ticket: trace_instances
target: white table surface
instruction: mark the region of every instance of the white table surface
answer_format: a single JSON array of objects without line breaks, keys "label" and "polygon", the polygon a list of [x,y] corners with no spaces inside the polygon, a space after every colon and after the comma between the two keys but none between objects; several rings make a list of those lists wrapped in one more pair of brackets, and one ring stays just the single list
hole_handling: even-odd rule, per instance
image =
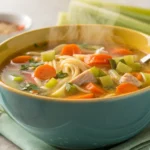
[{"label": "white table surface", "polygon": [[[63,11],[67,11],[67,10],[69,3],[70,0],[0,0],[0,12],[13,12],[25,14],[29,15],[32,19],[33,23],[31,29],[39,28],[44,27],[56,25],[58,12]],[[111,1],[120,2],[125,4],[139,6],[143,7],[150,8],[150,0],[108,0]],[[18,148],[10,142],[8,141],[4,138],[0,136],[0,150],[19,150],[19,148]]]}]

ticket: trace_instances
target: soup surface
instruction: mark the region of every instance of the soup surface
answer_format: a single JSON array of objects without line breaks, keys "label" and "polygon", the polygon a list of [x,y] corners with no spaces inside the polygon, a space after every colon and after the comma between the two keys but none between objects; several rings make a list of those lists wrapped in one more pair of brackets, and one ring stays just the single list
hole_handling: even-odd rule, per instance
[{"label": "soup surface", "polygon": [[[53,97],[73,99],[84,99],[102,97],[108,97],[115,96],[128,93],[133,92],[150,85],[150,73],[149,64],[147,63],[141,64],[140,59],[147,54],[140,51],[132,49],[127,48],[123,46],[118,47],[108,48],[98,45],[76,44],[62,44],[49,50],[38,51],[35,49],[30,47],[26,49],[26,53],[18,55],[10,60],[3,70],[1,74],[1,80],[6,84],[14,88],[31,93],[36,95],[40,95],[49,97]],[[36,44],[33,46],[38,47],[38,45]]]}]

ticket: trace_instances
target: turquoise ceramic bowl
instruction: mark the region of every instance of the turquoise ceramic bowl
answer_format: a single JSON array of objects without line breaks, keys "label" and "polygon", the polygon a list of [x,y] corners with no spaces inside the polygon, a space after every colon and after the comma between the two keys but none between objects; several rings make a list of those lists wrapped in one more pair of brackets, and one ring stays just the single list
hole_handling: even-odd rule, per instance
[{"label": "turquoise ceramic bowl", "polygon": [[[133,136],[142,130],[150,121],[150,91],[149,87],[134,93],[111,98],[100,99],[80,100],[68,100],[49,98],[38,96],[34,96],[11,88],[0,81],[1,103],[11,117],[27,130],[47,143],[54,146],[70,149],[89,149],[117,143],[125,140]],[[72,26],[67,26],[46,28],[33,31],[20,35],[6,41],[0,45],[0,65],[2,66],[4,61],[11,55],[18,52],[22,49],[35,43],[40,43],[48,40],[50,44],[73,43],[82,42],[92,44],[97,44],[107,42],[110,44],[126,44],[133,48],[137,48],[140,50],[145,50],[147,53],[150,52],[150,40],[147,35],[128,29],[118,27],[98,25],[77,25]]]}]

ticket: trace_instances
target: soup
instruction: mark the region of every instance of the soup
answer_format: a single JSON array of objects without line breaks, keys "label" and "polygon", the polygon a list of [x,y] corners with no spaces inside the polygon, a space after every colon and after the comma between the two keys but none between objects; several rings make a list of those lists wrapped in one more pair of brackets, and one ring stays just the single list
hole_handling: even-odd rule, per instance
[{"label": "soup", "polygon": [[49,50],[40,49],[40,51],[37,51],[38,44],[34,44],[36,48],[30,47],[25,49],[26,53],[22,54],[19,54],[11,59],[3,70],[1,74],[1,80],[6,84],[12,87],[32,94],[45,96],[50,97],[64,98],[73,99],[86,99],[90,98],[107,97],[115,96],[128,93],[137,91],[145,87],[150,85],[150,73],[149,64],[147,63],[141,64],[140,59],[147,54],[140,51],[123,46],[110,48],[103,46],[98,45],[78,44],[62,44]]}]

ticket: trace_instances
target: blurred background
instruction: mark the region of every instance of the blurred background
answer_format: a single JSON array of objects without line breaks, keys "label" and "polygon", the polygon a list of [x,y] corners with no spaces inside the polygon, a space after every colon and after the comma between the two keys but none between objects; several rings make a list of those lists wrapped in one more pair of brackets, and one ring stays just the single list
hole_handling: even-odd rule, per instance
[{"label": "blurred background", "polygon": [[[25,14],[29,15],[32,19],[33,23],[32,26],[31,30],[32,29],[49,26],[54,25],[56,25],[57,20],[58,12],[63,11],[67,11],[70,0],[0,0],[1,3],[0,8],[0,12],[13,12],[18,13]],[[125,4],[130,5],[138,6],[148,8],[150,8],[150,0],[104,0],[107,1],[116,2]]]}]

